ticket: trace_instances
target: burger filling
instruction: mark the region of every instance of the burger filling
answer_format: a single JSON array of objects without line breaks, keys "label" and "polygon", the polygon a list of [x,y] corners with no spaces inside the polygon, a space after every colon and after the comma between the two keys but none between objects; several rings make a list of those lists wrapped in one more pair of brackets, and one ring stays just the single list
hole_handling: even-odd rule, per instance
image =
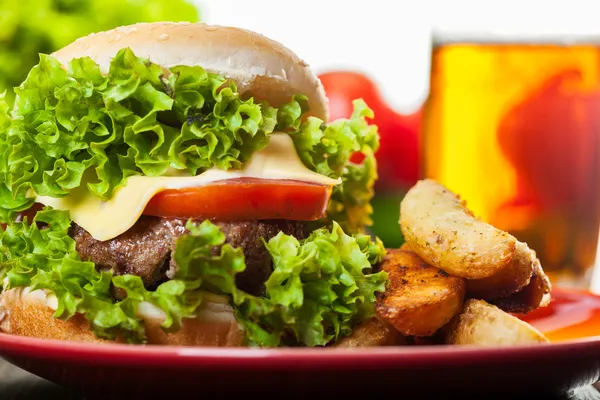
[{"label": "burger filling", "polygon": [[[138,310],[141,303],[150,303],[164,312],[163,330],[177,332],[185,318],[194,318],[207,292],[227,296],[250,346],[326,346],[349,334],[356,325],[374,315],[375,292],[384,292],[388,276],[376,269],[386,253],[380,241],[364,233],[370,221],[373,184],[377,176],[374,154],[379,144],[376,128],[365,121],[373,114],[360,99],[351,118],[327,123],[315,117],[304,118],[308,104],[302,93],[277,108],[253,98],[241,98],[234,83],[197,66],[180,66],[164,69],[124,48],[114,57],[107,72],[88,58],[73,59],[65,69],[53,57],[44,55],[17,89],[13,110],[0,101],[0,216],[5,227],[0,233],[0,275],[7,290],[18,286],[44,290],[57,296],[56,318],[69,319],[79,312],[89,320],[91,329],[100,337],[112,339],[121,337],[133,343],[146,342],[144,322]],[[270,158],[269,145],[289,143],[293,150],[288,157],[294,164]],[[360,164],[349,161],[357,152],[362,155]],[[275,164],[268,175],[260,167]]]},{"label": "burger filling", "polygon": [[[187,220],[179,218],[160,218],[143,215],[131,229],[115,238],[105,241],[96,240],[86,231],[76,224],[72,225],[71,235],[76,243],[76,249],[82,259],[92,261],[99,270],[113,270],[114,276],[131,274],[139,276],[147,289],[152,290],[165,281],[176,278],[177,265],[173,257],[176,239],[189,232],[185,227]],[[274,220],[270,221],[240,221],[216,222],[215,225],[225,234],[225,242],[235,248],[241,247],[245,256],[246,269],[235,277],[236,287],[256,296],[262,296],[265,292],[264,284],[273,271],[272,259],[261,239],[268,241],[281,232],[301,240],[305,239],[305,223],[300,221]],[[210,254],[217,255],[221,246],[214,246]],[[117,291],[116,297],[122,299],[125,293]]]}]

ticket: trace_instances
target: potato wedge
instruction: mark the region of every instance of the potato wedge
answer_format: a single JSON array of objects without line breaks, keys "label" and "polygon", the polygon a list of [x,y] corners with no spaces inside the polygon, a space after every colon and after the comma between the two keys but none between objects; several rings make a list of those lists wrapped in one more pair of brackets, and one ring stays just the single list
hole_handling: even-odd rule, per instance
[{"label": "potato wedge", "polygon": [[331,347],[352,348],[357,348],[383,346],[390,346],[409,345],[409,340],[390,325],[376,316],[371,319],[364,321],[355,327],[352,333],[348,336],[341,339]]},{"label": "potato wedge", "polygon": [[519,291],[529,283],[533,273],[533,265],[536,258],[535,254],[524,242],[517,242],[516,247],[516,251],[512,261],[507,266],[488,278],[473,280],[467,280],[467,297],[486,300],[492,300],[508,296]]},{"label": "potato wedge", "polygon": [[402,334],[408,336],[430,336],[447,323],[460,311],[466,290],[464,279],[450,276],[444,272],[427,264],[417,255],[411,251],[399,250],[389,250],[380,268],[388,273],[390,283],[385,292],[379,296],[375,303],[375,308],[378,316],[393,326]]},{"label": "potato wedge", "polygon": [[506,345],[531,344],[548,342],[547,338],[539,331],[527,323],[482,300],[468,299],[464,304],[462,312],[453,319],[443,330],[446,344],[465,345],[497,346]]},{"label": "potato wedge", "polygon": [[400,226],[405,239],[410,248],[429,264],[451,275],[468,279],[481,279],[489,277],[497,273],[511,261],[516,249],[516,240],[513,236],[477,219],[460,198],[442,185],[430,179],[420,181],[408,191],[401,203],[400,216]]},{"label": "potato wedge", "polygon": [[[506,312],[518,314],[526,314],[538,308],[547,306],[551,300],[551,283],[548,277],[542,269],[539,259],[535,258],[533,264],[533,273],[531,278],[529,284],[518,292],[504,298],[496,299],[490,302]],[[535,252],[532,251],[535,256]]]}]

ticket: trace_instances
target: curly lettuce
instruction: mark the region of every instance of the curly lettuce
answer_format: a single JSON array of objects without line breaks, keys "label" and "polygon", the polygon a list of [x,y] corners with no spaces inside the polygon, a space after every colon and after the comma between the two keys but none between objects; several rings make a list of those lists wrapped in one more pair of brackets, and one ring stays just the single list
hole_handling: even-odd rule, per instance
[{"label": "curly lettuce", "polygon": [[373,273],[373,266],[383,259],[385,249],[380,241],[373,241],[366,235],[351,236],[344,233],[339,224],[333,223],[332,229],[322,228],[314,231],[307,239],[300,241],[281,232],[266,243],[266,247],[273,258],[274,270],[266,283],[266,297],[260,298],[234,293],[233,297],[239,318],[246,330],[250,344],[261,347],[288,346],[323,346],[334,343],[342,337],[349,335],[356,324],[374,316],[375,293],[385,291],[388,275],[383,271]]},{"label": "curly lettuce", "polygon": [[[186,226],[189,233],[177,239],[174,255],[178,268],[175,279],[159,286],[157,292],[166,285],[177,282],[179,291],[167,301],[161,300],[161,295],[152,298],[137,279],[134,293],[139,298],[150,302],[169,313],[167,321],[176,321],[175,325],[164,327],[173,331],[179,328],[183,317],[193,317],[193,309],[186,308],[185,304],[197,307],[195,300],[201,297],[197,289],[230,296],[238,323],[244,328],[247,345],[261,347],[296,346],[326,346],[351,333],[354,326],[374,315],[375,293],[385,291],[388,276],[384,271],[374,272],[372,268],[383,260],[385,249],[381,241],[364,234],[348,235],[335,222],[331,229],[321,228],[313,232],[307,239],[299,241],[294,237],[281,232],[267,242],[263,241],[273,260],[274,270],[265,284],[265,294],[261,297],[251,295],[237,288],[234,277],[246,269],[244,254],[241,249],[235,249],[225,242],[225,236],[216,225],[207,220],[199,225],[189,222]],[[211,252],[212,247],[220,247],[220,254],[215,256]]]},{"label": "curly lettuce", "polygon": [[[6,179],[8,167],[7,163],[0,161],[0,222],[6,222],[14,220],[17,212],[23,211],[31,207],[33,200],[29,198],[23,193],[14,195],[6,185]],[[9,154],[11,141],[8,138],[8,130],[11,124],[11,117],[9,111],[9,106],[6,100],[6,92],[0,93],[0,144],[0,160],[6,160]]]},{"label": "curly lettuce", "polygon": [[5,139],[0,145],[0,151],[8,155],[4,182],[15,196],[32,190],[39,195],[61,197],[69,194],[69,190],[85,184],[92,194],[108,200],[127,177],[133,175],[159,176],[167,174],[169,169],[186,170],[192,175],[215,166],[222,169],[240,168],[254,152],[265,147],[276,124],[276,110],[268,106],[254,103],[253,99],[242,100],[233,82],[217,75],[208,73],[200,67],[180,66],[170,68],[166,74],[161,67],[135,55],[130,49],[122,49],[112,60],[108,75],[101,74],[99,66],[89,58],[73,59],[65,71],[54,57],[42,55],[40,63],[32,69],[26,81],[17,89],[12,122]]},{"label": "curly lettuce", "polygon": [[[177,239],[174,255],[178,270],[174,280],[215,293],[229,295],[238,321],[245,329],[247,345],[262,347],[295,346],[325,346],[351,333],[356,324],[374,315],[375,292],[384,292],[387,282],[387,274],[382,271],[373,273],[373,266],[380,263],[386,253],[382,242],[364,234],[346,235],[337,223],[331,229],[321,228],[315,231],[306,239],[301,241],[282,232],[264,243],[273,260],[274,270],[265,284],[265,295],[259,298],[236,288],[235,275],[244,271],[246,267],[243,252],[225,243],[225,237],[218,227],[206,220],[198,226],[188,221],[187,228],[189,233]],[[218,245],[221,249],[220,256],[212,256],[209,249]],[[181,296],[191,292],[183,291]]]},{"label": "curly lettuce", "polygon": [[[161,326],[167,332],[175,332],[180,328],[182,319],[194,317],[202,302],[203,291],[245,269],[243,251],[224,245],[218,255],[211,255],[211,248],[224,242],[224,236],[216,226],[207,222],[198,228],[191,226],[196,238],[193,249],[186,247],[184,238],[179,251],[184,252],[191,257],[202,257],[202,266],[182,263],[178,278],[163,283],[154,291],[147,291],[140,277],[133,275],[114,276],[111,271],[98,271],[92,262],[82,261],[76,250],[75,241],[69,236],[70,222],[68,212],[46,208],[37,213],[32,221],[15,222],[8,224],[5,230],[0,233],[0,276],[7,278],[6,289],[30,286],[32,290],[42,289],[54,294],[58,301],[54,317],[66,321],[77,313],[82,314],[89,320],[91,330],[99,337],[107,339],[121,338],[131,343],[143,343],[146,339],[144,323],[136,312],[141,302],[151,303],[163,311],[166,317]],[[127,294],[125,300],[115,301],[111,293],[111,286],[123,289]]]},{"label": "curly lettuce", "polygon": [[66,321],[78,313],[84,314],[90,322],[91,329],[101,338],[114,339],[118,333],[131,342],[143,341],[144,335],[144,326],[135,314],[134,298],[129,298],[122,302],[115,303],[110,295],[110,287],[113,273],[98,271],[93,263],[82,261],[75,247],[75,241],[67,234],[71,223],[68,212],[52,210],[39,211],[31,222],[27,221],[11,223],[0,234],[0,269],[7,280],[6,289],[29,286],[34,290],[43,289],[50,291],[57,297],[58,306],[53,316]]},{"label": "curly lettuce", "polygon": [[[29,286],[34,290],[43,289],[54,294],[59,302],[54,317],[67,321],[77,313],[84,315],[90,323],[91,330],[100,337],[108,339],[121,338],[131,343],[144,343],[146,339],[144,322],[136,312],[142,301],[160,308],[166,315],[161,327],[167,332],[177,332],[184,318],[193,318],[202,304],[203,295],[206,291],[230,296],[239,322],[245,329],[249,345],[271,347],[283,345],[324,346],[351,332],[354,325],[374,314],[375,291],[384,291],[387,280],[385,272],[372,273],[372,267],[382,260],[385,251],[380,241],[374,241],[367,235],[347,236],[337,224],[330,230],[323,228],[313,232],[305,241],[280,233],[265,244],[274,261],[274,272],[266,283],[265,297],[257,297],[246,293],[236,287],[235,276],[246,268],[243,250],[225,243],[225,236],[216,225],[207,220],[200,224],[187,223],[188,232],[177,240],[174,255],[178,268],[175,278],[163,283],[154,291],[147,290],[138,276],[130,275],[114,276],[111,271],[98,271],[92,262],[82,261],[76,250],[75,241],[69,236],[70,220],[67,212],[46,208],[36,214],[32,222],[27,221],[10,223],[0,234],[0,276],[7,279],[6,289]],[[115,301],[111,294],[111,286],[123,289],[127,294],[125,300]]]},{"label": "curly lettuce", "polygon": [[[342,178],[342,184],[334,187],[328,207],[325,223],[329,225],[334,221],[340,224],[345,232],[356,233],[363,232],[365,227],[372,224],[371,215],[373,211],[370,202],[374,195],[374,184],[378,177],[375,154],[379,147],[379,137],[377,127],[368,123],[367,118],[374,118],[373,112],[361,98],[353,101],[354,111],[349,119],[340,119],[328,124],[315,117],[310,117],[298,127],[297,131],[290,133],[293,139],[299,155],[305,165],[318,173],[334,178]],[[350,162],[351,156],[363,157],[359,163]],[[297,107],[302,107],[296,98]]]},{"label": "curly lettuce", "polygon": [[374,185],[378,176],[376,159],[373,153],[365,149],[363,161],[360,163],[348,163],[344,168],[344,172],[342,176],[342,184],[334,187],[330,199],[327,210],[327,220],[330,223],[334,221],[338,222],[346,232],[353,233],[358,233],[363,232],[365,227],[372,225],[373,221],[371,217],[373,213],[373,209],[371,202],[374,195]]}]

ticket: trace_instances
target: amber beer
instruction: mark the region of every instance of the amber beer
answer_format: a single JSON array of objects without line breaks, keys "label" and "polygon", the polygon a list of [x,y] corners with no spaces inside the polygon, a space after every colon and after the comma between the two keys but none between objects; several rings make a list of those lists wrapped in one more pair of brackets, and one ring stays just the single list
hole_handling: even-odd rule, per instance
[{"label": "amber beer", "polygon": [[543,42],[482,43],[454,41],[436,44],[433,49],[429,99],[426,104],[422,143],[424,175],[436,179],[461,195],[479,217],[510,233],[536,250],[545,270],[549,272],[554,284],[588,288],[596,256],[600,219],[600,44],[580,42],[566,44]]}]

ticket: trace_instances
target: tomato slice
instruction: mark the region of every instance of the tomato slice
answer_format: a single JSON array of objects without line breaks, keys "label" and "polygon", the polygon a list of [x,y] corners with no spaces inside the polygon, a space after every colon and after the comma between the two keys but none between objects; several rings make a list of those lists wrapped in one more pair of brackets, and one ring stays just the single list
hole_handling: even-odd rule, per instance
[{"label": "tomato slice", "polygon": [[167,189],[156,194],[148,203],[143,214],[162,217],[200,218],[225,221],[230,220],[247,220],[282,219],[308,221],[316,220],[324,216],[331,193],[331,187],[322,185],[290,180],[272,180],[252,178],[241,178],[220,181],[204,186],[179,189]]}]

